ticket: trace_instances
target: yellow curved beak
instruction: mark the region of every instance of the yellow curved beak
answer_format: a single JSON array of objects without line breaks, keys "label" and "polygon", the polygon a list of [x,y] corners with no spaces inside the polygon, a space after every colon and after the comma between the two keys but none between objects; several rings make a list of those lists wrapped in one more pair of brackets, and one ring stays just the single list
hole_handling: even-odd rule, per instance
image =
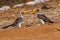
[{"label": "yellow curved beak", "polygon": [[30,11],[26,10],[25,9],[24,14],[28,14],[28,12]]},{"label": "yellow curved beak", "polygon": [[31,12],[34,14],[36,14],[38,12],[37,9],[35,9]]}]

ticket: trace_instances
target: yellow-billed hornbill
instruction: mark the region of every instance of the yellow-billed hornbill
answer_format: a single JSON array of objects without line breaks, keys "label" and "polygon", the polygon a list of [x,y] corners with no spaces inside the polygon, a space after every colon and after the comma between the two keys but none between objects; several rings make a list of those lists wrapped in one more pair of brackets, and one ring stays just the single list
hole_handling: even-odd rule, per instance
[{"label": "yellow-billed hornbill", "polygon": [[55,23],[52,21],[47,17],[43,14],[41,9],[36,10],[38,11],[37,18],[39,18],[43,25],[44,23],[45,25],[45,22],[51,23]]},{"label": "yellow-billed hornbill", "polygon": [[2,28],[5,29],[11,26],[16,27],[14,26],[19,25],[19,27],[21,27],[23,16],[23,12],[20,12],[19,16],[13,23],[13,24],[8,25]]}]

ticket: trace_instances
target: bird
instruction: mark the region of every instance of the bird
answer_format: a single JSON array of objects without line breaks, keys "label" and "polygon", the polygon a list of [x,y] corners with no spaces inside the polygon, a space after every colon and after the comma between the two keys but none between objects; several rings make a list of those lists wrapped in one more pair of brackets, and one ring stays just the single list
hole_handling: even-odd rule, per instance
[{"label": "bird", "polygon": [[41,20],[40,21],[43,23],[41,24],[45,24],[46,22],[51,23],[55,23],[47,17],[42,13],[41,9],[39,10],[38,8],[37,12],[38,10],[37,18]]},{"label": "bird", "polygon": [[19,16],[13,23],[13,24],[8,25],[2,28],[3,29],[5,29],[11,26],[16,27],[14,26],[19,25],[19,29],[20,28],[22,23],[23,17],[23,12],[20,12]]}]

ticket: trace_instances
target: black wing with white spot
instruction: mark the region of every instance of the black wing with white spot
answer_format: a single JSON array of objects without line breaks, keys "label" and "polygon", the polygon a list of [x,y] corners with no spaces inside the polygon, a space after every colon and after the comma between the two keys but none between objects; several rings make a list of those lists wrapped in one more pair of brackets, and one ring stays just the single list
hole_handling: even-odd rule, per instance
[{"label": "black wing with white spot", "polygon": [[52,21],[44,15],[42,14],[37,14],[37,16],[40,20],[41,19],[46,22],[53,23],[53,21]]}]

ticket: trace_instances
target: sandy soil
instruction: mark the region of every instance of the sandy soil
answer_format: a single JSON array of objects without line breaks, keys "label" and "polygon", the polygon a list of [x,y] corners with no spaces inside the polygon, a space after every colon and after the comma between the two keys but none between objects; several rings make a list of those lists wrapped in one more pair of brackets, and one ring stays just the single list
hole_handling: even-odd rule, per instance
[{"label": "sandy soil", "polygon": [[26,28],[14,29],[1,30],[0,31],[0,40],[60,40],[60,23],[55,23],[53,24],[49,24],[48,26],[48,24],[40,26],[34,26]]}]

